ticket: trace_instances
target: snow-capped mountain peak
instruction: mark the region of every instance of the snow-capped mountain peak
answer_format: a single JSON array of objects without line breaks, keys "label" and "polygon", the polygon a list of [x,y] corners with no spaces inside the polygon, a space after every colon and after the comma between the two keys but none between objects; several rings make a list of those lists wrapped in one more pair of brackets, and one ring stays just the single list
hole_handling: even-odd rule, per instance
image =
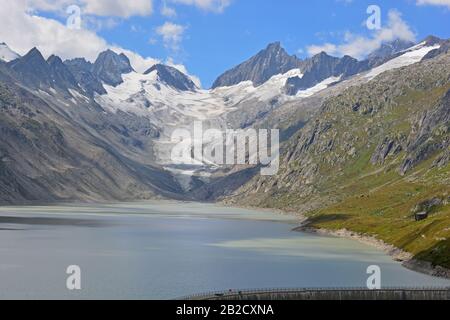
[{"label": "snow-capped mountain peak", "polygon": [[219,76],[213,85],[213,88],[224,87],[228,87],[247,81],[251,81],[256,87],[267,81],[275,75],[284,74],[293,69],[301,68],[302,64],[302,60],[298,59],[295,55],[290,55],[285,51],[280,42],[276,42],[270,44],[254,56],[239,65]]},{"label": "snow-capped mountain peak", "polygon": [[197,89],[197,88],[193,81],[187,76],[181,72],[177,69],[173,67],[161,64],[157,64],[148,69],[144,74],[146,75],[151,73],[156,72],[160,81],[178,90],[183,91],[193,91]]}]

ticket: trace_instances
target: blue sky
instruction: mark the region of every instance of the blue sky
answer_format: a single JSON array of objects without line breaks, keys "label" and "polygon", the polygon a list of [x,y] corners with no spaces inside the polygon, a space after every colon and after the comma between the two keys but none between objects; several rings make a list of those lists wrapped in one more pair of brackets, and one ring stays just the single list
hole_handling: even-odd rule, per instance
[{"label": "blue sky", "polygon": [[[109,0],[110,7],[106,8],[105,0],[28,0],[32,2],[33,14],[63,24],[67,18],[64,10],[71,2],[81,5],[83,26],[96,36],[97,46],[85,50],[88,57],[102,42],[132,51],[145,58],[150,57],[166,62],[182,65],[191,73],[200,78],[204,87],[209,87],[219,74],[250,57],[271,42],[280,41],[289,53],[304,57],[312,54],[314,45],[318,48],[328,49],[330,54],[340,55],[350,52],[356,55],[366,52],[382,39],[381,31],[368,30],[364,23],[369,16],[366,12],[368,5],[375,4],[381,8],[381,19],[384,37],[404,37],[419,40],[430,34],[450,38],[450,0],[398,0],[394,1],[334,0],[183,0],[123,0],[113,8],[115,0]],[[35,44],[45,52],[56,51],[65,58],[77,53],[80,46],[89,46],[91,42],[84,39],[77,45],[63,50],[55,36],[54,44],[49,44],[42,40]],[[18,48],[24,50],[27,44],[24,40],[0,32],[0,38],[7,38],[8,42],[16,42]]]}]

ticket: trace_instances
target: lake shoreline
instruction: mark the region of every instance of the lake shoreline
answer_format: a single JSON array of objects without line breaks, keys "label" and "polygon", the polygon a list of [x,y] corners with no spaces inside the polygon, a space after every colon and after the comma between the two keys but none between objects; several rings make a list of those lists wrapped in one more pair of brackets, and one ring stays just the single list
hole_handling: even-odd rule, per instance
[{"label": "lake shoreline", "polygon": [[293,231],[302,232],[326,236],[331,236],[354,240],[367,245],[374,247],[383,251],[387,254],[394,260],[402,263],[402,266],[410,270],[435,277],[446,279],[450,279],[450,270],[440,266],[433,266],[430,262],[414,259],[413,254],[396,247],[372,236],[368,236],[344,229],[339,230],[319,229],[307,226],[308,221],[306,219],[303,224],[293,229]]},{"label": "lake shoreline", "polygon": [[404,268],[420,273],[439,278],[450,279],[450,269],[439,266],[433,266],[430,262],[414,259],[414,255],[395,246],[385,242],[373,236],[369,236],[345,229],[338,230],[320,229],[309,226],[309,219],[303,214],[297,212],[274,208],[263,208],[248,206],[243,206],[228,204],[223,204],[225,206],[230,206],[245,209],[268,211],[283,215],[289,215],[294,217],[298,220],[299,226],[293,229],[293,231],[314,234],[322,236],[330,236],[358,241],[359,242],[376,248],[386,253],[395,261],[400,262]]}]

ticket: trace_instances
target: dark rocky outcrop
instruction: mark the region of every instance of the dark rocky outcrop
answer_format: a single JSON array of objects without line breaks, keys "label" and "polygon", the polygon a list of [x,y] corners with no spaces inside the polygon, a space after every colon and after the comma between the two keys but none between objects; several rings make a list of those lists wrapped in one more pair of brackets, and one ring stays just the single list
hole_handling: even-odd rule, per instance
[{"label": "dark rocky outcrop", "polygon": [[270,44],[266,49],[261,51],[256,55],[248,60],[223,74],[214,82],[213,87],[214,88],[234,85],[244,81],[252,81],[255,86],[261,85],[275,75],[285,73],[293,69],[302,67],[303,62],[295,56],[291,56],[282,48],[280,42]]},{"label": "dark rocky outcrop", "polygon": [[93,64],[87,61],[83,58],[75,58],[77,59],[67,60],[64,63],[68,68],[75,78],[78,84],[87,95],[93,97],[94,93],[101,94],[105,94],[107,93],[103,86],[102,82],[92,73]]},{"label": "dark rocky outcrop", "polygon": [[[436,152],[440,151],[444,152],[450,148],[450,142],[448,135],[450,132],[450,89],[441,100],[437,106],[421,114],[419,118],[415,121],[412,132],[408,138],[407,149],[407,156],[400,169],[401,173],[404,174],[409,170],[422,161],[428,158]],[[444,156],[439,159],[440,167],[445,165],[445,159],[449,159]]]},{"label": "dark rocky outcrop", "polygon": [[54,85],[64,89],[69,88],[78,89],[78,83],[74,76],[68,68],[59,57],[53,55],[48,58],[47,62],[50,67],[52,79]]},{"label": "dark rocky outcrop", "polygon": [[303,67],[303,77],[294,77],[287,80],[286,87],[286,92],[291,95],[295,95],[298,91],[307,89],[312,87],[326,79],[332,77],[339,77],[346,78],[369,69],[369,65],[367,61],[361,62],[349,56],[345,56],[342,58],[333,57],[323,52],[321,52],[310,59],[306,60]]},{"label": "dark rocky outcrop", "polygon": [[442,40],[438,38],[432,37],[430,37],[426,39],[428,39],[428,43],[435,44],[440,44],[440,47],[431,51],[424,56],[423,60],[426,60],[434,58],[442,54],[447,54],[450,50],[450,40]]},{"label": "dark rocky outcrop", "polygon": [[197,88],[193,81],[187,76],[181,72],[176,68],[165,65],[160,64],[156,64],[146,71],[144,74],[148,74],[154,71],[156,71],[158,75],[159,80],[164,83],[178,90],[183,91],[193,91]]},{"label": "dark rocky outcrop", "polygon": [[380,48],[369,54],[367,58],[370,60],[379,59],[379,58],[384,59],[392,56],[415,45],[415,43],[411,41],[402,40],[400,39],[396,39],[396,40],[382,44]]},{"label": "dark rocky outcrop", "polygon": [[411,210],[414,216],[416,221],[421,221],[427,219],[434,208],[443,204],[443,200],[439,198],[433,198],[419,203]]},{"label": "dark rocky outcrop", "polygon": [[385,160],[390,156],[395,156],[399,154],[403,149],[402,145],[403,141],[402,137],[398,137],[392,138],[387,136],[378,146],[373,154],[371,159],[371,163],[375,165],[378,164],[384,164]]},{"label": "dark rocky outcrop", "polygon": [[133,71],[129,60],[123,53],[119,54],[116,53],[111,50],[108,50],[103,52],[99,55],[92,68],[92,72],[96,77],[105,83],[112,86],[117,86],[123,82],[122,75],[129,73]]},{"label": "dark rocky outcrop", "polygon": [[52,74],[52,70],[44,58],[41,53],[37,48],[33,48],[24,56],[9,63],[8,62],[8,66],[14,71],[21,82],[27,86],[35,89],[51,87],[53,83],[54,78]]}]

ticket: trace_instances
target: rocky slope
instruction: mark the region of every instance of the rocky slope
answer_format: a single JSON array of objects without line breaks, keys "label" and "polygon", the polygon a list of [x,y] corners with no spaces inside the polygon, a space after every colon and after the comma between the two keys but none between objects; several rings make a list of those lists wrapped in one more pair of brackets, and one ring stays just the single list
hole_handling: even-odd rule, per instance
[{"label": "rocky slope", "polygon": [[243,63],[226,72],[217,79],[213,84],[213,88],[231,86],[238,84],[244,81],[251,81],[256,86],[261,85],[275,75],[279,74],[283,74],[293,69],[300,68],[303,62],[295,56],[291,56],[281,47],[281,43],[277,42],[275,43],[269,44],[267,48],[261,51],[256,55]]},{"label": "rocky slope", "polygon": [[[229,86],[220,86],[210,90],[203,90],[196,87],[192,79],[175,68],[159,64],[151,67],[143,74],[134,71],[127,57],[109,50],[101,53],[94,63],[79,58],[62,62],[59,57],[52,56],[45,60],[36,48],[23,57],[7,63],[0,63],[1,83],[5,88],[4,107],[9,110],[10,97],[15,97],[18,106],[24,104],[21,99],[24,94],[30,97],[30,113],[38,123],[52,123],[64,139],[58,144],[62,148],[73,147],[76,153],[69,159],[58,159],[52,150],[48,150],[47,157],[40,161],[36,173],[21,169],[24,164],[16,159],[17,164],[14,173],[35,179],[40,184],[48,174],[54,174],[52,161],[77,171],[81,166],[80,158],[87,158],[94,167],[96,157],[91,153],[99,148],[106,152],[108,161],[102,165],[104,174],[114,181],[130,181],[115,189],[102,178],[96,183],[59,194],[52,190],[49,199],[116,199],[164,196],[204,200],[212,200],[227,194],[251,179],[257,171],[248,168],[218,167],[195,158],[195,163],[174,164],[171,159],[171,151],[174,145],[170,135],[177,129],[192,130],[194,121],[202,121],[204,129],[280,128],[282,140],[288,140],[301,128],[308,124],[326,99],[339,96],[346,89],[366,82],[388,70],[400,68],[419,61],[427,54],[429,59],[442,54],[444,46],[427,46],[443,43],[438,39],[430,39],[420,45],[396,54],[394,58],[377,61],[380,66],[361,73],[369,64],[349,57],[337,58],[321,54],[304,61],[288,55],[279,43],[272,44],[248,61],[228,72]],[[26,137],[30,135],[24,128],[21,121],[27,120],[11,116],[6,111],[0,117],[6,121],[4,127]],[[421,141],[430,133],[424,130],[418,138],[418,145],[410,144],[411,158],[403,165],[407,171],[421,156],[412,157],[414,153],[423,154]],[[399,144],[388,139],[379,148],[378,156],[373,156],[373,162],[384,162],[383,157],[397,150]],[[64,170],[58,185],[77,185],[70,175],[72,170]],[[286,85],[292,79],[299,79],[302,83],[296,84],[297,93],[287,92]],[[13,195],[5,186],[3,201],[15,202]],[[14,147],[4,142],[3,154],[14,154]],[[44,141],[42,147],[52,144],[47,138],[36,136]],[[426,152],[432,152],[441,145],[429,145]],[[21,198],[38,200],[43,198],[39,195]],[[22,153],[33,160],[33,154],[21,149]],[[50,117],[51,122],[34,116],[35,112],[42,117]],[[42,190],[53,188],[49,181]],[[12,163],[7,161],[6,169],[11,169]],[[5,182],[13,180],[14,175],[9,171],[12,175]],[[46,133],[45,127],[39,133]],[[33,152],[39,154],[37,147]]]},{"label": "rocky slope", "polygon": [[193,91],[196,89],[198,89],[192,80],[178,70],[176,68],[160,64],[156,64],[146,71],[144,74],[145,75],[149,74],[155,71],[158,75],[158,80],[163,83],[177,90],[184,91]]},{"label": "rocky slope", "polygon": [[92,72],[97,78],[103,82],[108,85],[116,86],[123,83],[122,74],[126,74],[133,71],[129,59],[123,53],[119,54],[116,53],[111,50],[106,51],[101,53],[100,54],[97,59],[94,63],[92,67]]},{"label": "rocky slope", "polygon": [[93,201],[145,199],[161,197],[180,198],[181,188],[170,173],[155,164],[153,153],[153,140],[159,133],[157,128],[146,119],[130,114],[123,113],[107,114],[104,109],[87,96],[82,88],[78,86],[74,76],[58,57],[52,56],[46,61],[37,49],[33,49],[30,53],[8,65],[0,65],[0,131],[2,135],[0,142],[0,203],[27,203],[65,201]]},{"label": "rocky slope", "polygon": [[382,46],[370,54],[368,55],[368,59],[371,60],[379,58],[384,59],[396,54],[411,47],[415,45],[415,43],[410,41],[400,40],[402,39],[396,39],[394,41],[382,44]]},{"label": "rocky slope", "polygon": [[[225,201],[231,203],[282,209],[307,214],[311,227],[337,230],[346,229],[377,238],[409,252],[422,260],[450,268],[450,160],[449,156],[450,126],[450,54],[442,53],[437,56],[409,66],[381,73],[374,78],[368,77],[357,85],[347,88],[331,99],[326,100],[316,115],[284,145],[281,169],[278,175],[270,177],[256,176]],[[425,220],[417,221],[419,204],[426,202],[434,205],[424,208]]]}]

